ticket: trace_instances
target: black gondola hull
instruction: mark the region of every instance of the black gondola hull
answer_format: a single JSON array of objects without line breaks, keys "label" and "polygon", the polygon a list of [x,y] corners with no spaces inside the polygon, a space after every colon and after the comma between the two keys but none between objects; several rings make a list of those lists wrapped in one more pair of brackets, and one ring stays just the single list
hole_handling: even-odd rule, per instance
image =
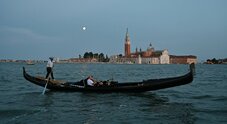
[{"label": "black gondola hull", "polygon": [[23,75],[25,79],[35,84],[40,86],[45,87],[45,86],[47,82],[47,89],[53,90],[56,91],[66,91],[73,92],[71,91],[80,92],[142,92],[151,91],[168,88],[187,84],[192,82],[193,81],[194,69],[194,65],[190,65],[190,71],[186,74],[185,75],[176,77],[159,79],[154,79],[144,80],[140,82],[126,82],[122,83],[110,82],[114,85],[108,85],[96,86],[92,87],[86,85],[85,80],[83,80],[76,82],[68,82],[56,80],[47,80],[46,81],[44,77],[35,77],[30,75],[26,72],[24,66],[23,69]]}]

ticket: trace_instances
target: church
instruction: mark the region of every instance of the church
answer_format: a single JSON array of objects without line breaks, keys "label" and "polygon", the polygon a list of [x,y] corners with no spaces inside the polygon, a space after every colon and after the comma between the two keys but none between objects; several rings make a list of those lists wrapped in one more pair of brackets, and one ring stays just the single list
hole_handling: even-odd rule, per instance
[{"label": "church", "polygon": [[193,55],[183,55],[179,56],[173,55],[169,55],[169,53],[167,49],[161,50],[155,50],[151,43],[149,45],[146,50],[142,51],[142,49],[138,50],[138,48],[136,48],[135,52],[131,52],[131,43],[128,31],[128,29],[127,29],[124,42],[124,55],[114,55],[110,57],[110,63],[118,63],[137,64],[186,64],[197,63],[197,57]]},{"label": "church", "polygon": [[156,50],[153,48],[151,42],[150,44],[147,49],[148,50],[142,51],[141,47],[139,51],[136,47],[136,49],[135,52],[131,52],[131,42],[129,36],[128,29],[127,29],[125,38],[124,47],[124,56],[115,55],[110,57],[110,62],[113,63],[120,63],[137,64],[170,64],[170,57],[167,49],[161,50]]}]

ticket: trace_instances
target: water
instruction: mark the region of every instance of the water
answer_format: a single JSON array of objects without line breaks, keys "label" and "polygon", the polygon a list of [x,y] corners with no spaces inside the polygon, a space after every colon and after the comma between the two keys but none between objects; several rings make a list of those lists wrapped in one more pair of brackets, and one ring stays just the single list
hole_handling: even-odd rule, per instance
[{"label": "water", "polygon": [[[106,94],[96,93],[87,93],[73,92],[69,93],[63,92],[55,92],[47,91],[45,95],[42,95],[43,88],[30,83],[23,78],[22,73],[22,67],[25,66],[29,74],[44,76],[46,73],[45,64],[38,64],[30,66],[25,64],[15,63],[0,63],[0,124],[7,124],[15,123],[28,124],[52,123],[57,124],[63,123],[72,124],[102,124],[111,123],[136,124],[140,123],[147,124],[154,123],[163,124],[200,124],[227,123],[227,71],[227,65],[196,65],[196,75],[194,80],[191,84],[157,91],[141,93],[110,93]],[[139,81],[143,79],[154,78],[158,78],[172,76],[178,76],[188,72],[188,65],[125,65],[103,64],[55,64],[54,76],[57,79],[72,81],[77,81],[90,74],[91,74],[97,79],[103,80],[113,78],[121,82],[124,81]]]}]

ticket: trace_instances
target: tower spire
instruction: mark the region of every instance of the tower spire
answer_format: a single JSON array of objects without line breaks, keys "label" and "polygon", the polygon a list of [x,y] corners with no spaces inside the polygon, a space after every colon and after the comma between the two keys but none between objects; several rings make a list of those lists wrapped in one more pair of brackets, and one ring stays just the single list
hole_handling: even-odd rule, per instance
[{"label": "tower spire", "polygon": [[125,55],[126,57],[130,57],[131,56],[130,45],[130,40],[128,32],[128,27],[126,31],[125,42]]},{"label": "tower spire", "polygon": [[125,42],[130,42],[129,33],[128,34],[128,29],[127,27],[126,33]]}]

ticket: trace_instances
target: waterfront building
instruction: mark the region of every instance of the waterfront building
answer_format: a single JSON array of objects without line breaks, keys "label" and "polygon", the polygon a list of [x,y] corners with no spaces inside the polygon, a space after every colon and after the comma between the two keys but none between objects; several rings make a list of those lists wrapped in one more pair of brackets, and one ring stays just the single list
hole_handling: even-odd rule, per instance
[{"label": "waterfront building", "polygon": [[197,57],[193,55],[182,55],[184,56],[180,55],[182,56],[170,55],[170,63],[173,64],[188,64],[195,63],[196,65],[197,61]]},{"label": "waterfront building", "polygon": [[95,58],[69,58],[71,59],[64,60],[60,60],[59,63],[95,63],[99,61]]}]

